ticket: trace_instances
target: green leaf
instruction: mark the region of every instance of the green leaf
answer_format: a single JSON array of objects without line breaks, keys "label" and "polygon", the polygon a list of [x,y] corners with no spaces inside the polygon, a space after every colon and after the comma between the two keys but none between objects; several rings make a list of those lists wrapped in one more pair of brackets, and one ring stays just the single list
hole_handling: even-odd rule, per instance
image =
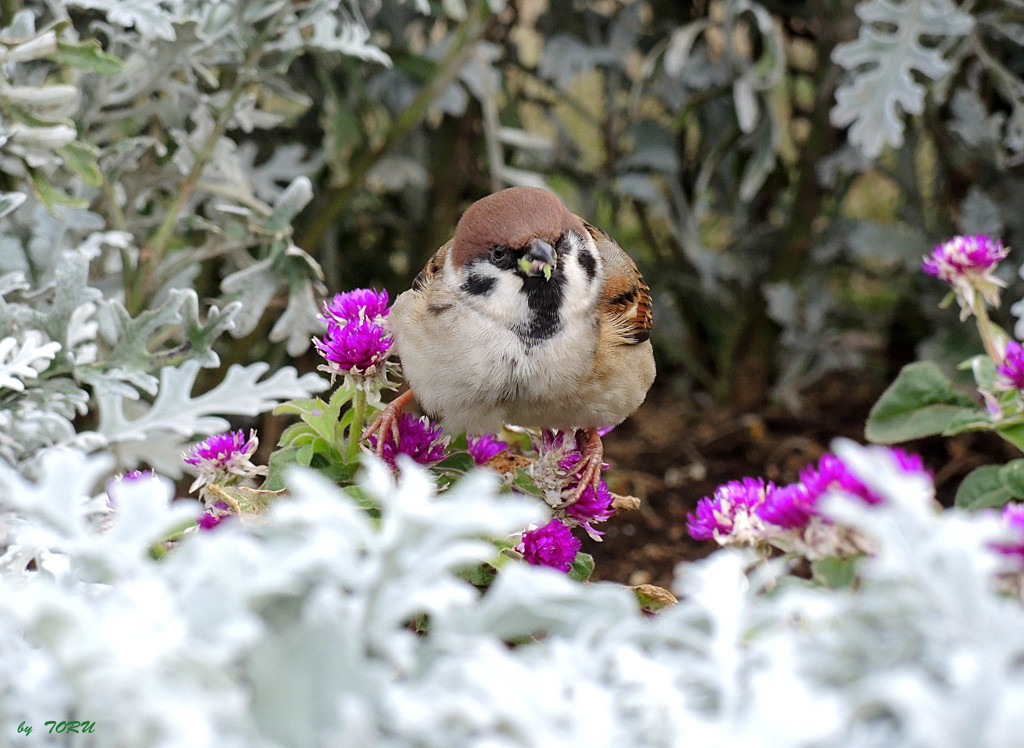
[{"label": "green leaf", "polygon": [[50,58],[67,65],[102,75],[111,75],[120,73],[123,68],[123,62],[118,58],[103,51],[98,40],[92,39],[81,42],[69,42],[58,39],[58,50]]},{"label": "green leaf", "polygon": [[298,457],[299,448],[288,447],[275,450],[270,456],[268,463],[268,474],[262,486],[263,490],[276,491],[284,489],[283,474],[284,469],[289,465],[298,464]]},{"label": "green leaf", "polygon": [[292,401],[279,406],[274,410],[275,414],[291,414],[298,415],[330,449],[330,453],[340,459],[339,449],[343,446],[341,415],[341,408],[352,398],[352,392],[344,387],[338,387],[332,395],[329,402],[325,404],[320,398]]},{"label": "green leaf", "polygon": [[886,390],[870,412],[865,432],[868,440],[876,443],[891,444],[930,435],[943,433],[950,424],[980,412],[970,397],[957,391],[936,365],[930,362],[917,362],[905,366],[891,386]]},{"label": "green leaf", "polygon": [[999,469],[999,478],[1003,485],[1019,497],[1024,497],[1024,459],[1019,459],[1008,462]]},{"label": "green leaf", "polygon": [[456,570],[456,576],[468,582],[476,587],[486,588],[492,583],[496,575],[496,569],[491,565],[486,563],[466,567]]},{"label": "green leaf", "polygon": [[476,465],[475,461],[472,456],[464,452],[459,452],[450,455],[434,466],[433,470],[442,472],[453,473],[463,475],[474,469]]},{"label": "green leaf", "polygon": [[1018,423],[1013,424],[1003,425],[996,426],[996,433],[1005,440],[1009,442],[1019,449],[1024,451],[1024,424]]},{"label": "green leaf", "polygon": [[303,176],[295,179],[281,194],[276,201],[271,214],[266,220],[263,227],[266,232],[272,235],[276,235],[289,229],[294,218],[310,201],[313,195],[312,187],[309,179]]},{"label": "green leaf", "polygon": [[595,564],[592,556],[581,551],[579,551],[571,565],[568,574],[571,578],[581,582],[587,581],[593,572]]},{"label": "green leaf", "polygon": [[859,556],[844,559],[830,556],[819,560],[812,563],[812,572],[815,579],[831,589],[844,589],[852,587],[856,579],[856,566],[859,560]]},{"label": "green leaf", "polygon": [[969,370],[971,371],[978,386],[991,391],[995,389],[995,384],[997,375],[996,364],[988,355],[980,354],[962,363],[958,368],[962,370]]},{"label": "green leaf", "polygon": [[1024,493],[1017,490],[1021,468],[1016,466],[1004,473],[1004,469],[1009,468],[1012,463],[1003,466],[993,465],[983,466],[975,469],[965,477],[958,489],[955,498],[956,506],[970,510],[975,510],[988,507],[1000,507],[1012,500],[1024,497]]},{"label": "green leaf", "polygon": [[28,171],[33,192],[49,213],[59,219],[63,219],[58,207],[68,207],[78,209],[86,208],[90,204],[87,200],[70,196],[62,192],[49,183],[39,172],[30,168]]},{"label": "green leaf", "polygon": [[340,485],[346,485],[351,481],[353,472],[348,466],[341,464],[331,464],[316,468],[319,472],[334,482]]},{"label": "green leaf", "polygon": [[946,427],[941,433],[946,436],[951,436],[965,432],[994,429],[995,425],[991,419],[985,411],[978,410],[976,411],[964,411],[952,417]]},{"label": "green leaf", "polygon": [[81,176],[86,185],[97,187],[102,183],[102,174],[99,168],[98,161],[99,152],[95,147],[75,140],[60,149],[56,152],[62,157],[69,168]]},{"label": "green leaf", "polygon": [[631,588],[636,596],[639,604],[644,613],[650,615],[656,613],[661,610],[676,604],[678,600],[671,592],[663,588],[649,584],[643,584]]},{"label": "green leaf", "polygon": [[518,491],[541,498],[545,498],[544,492],[540,489],[530,476],[520,468],[516,468],[512,486]]}]

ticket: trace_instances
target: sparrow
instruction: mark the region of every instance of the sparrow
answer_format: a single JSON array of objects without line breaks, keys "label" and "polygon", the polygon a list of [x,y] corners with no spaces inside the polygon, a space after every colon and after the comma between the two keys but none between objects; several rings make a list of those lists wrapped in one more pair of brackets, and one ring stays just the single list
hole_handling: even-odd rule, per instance
[{"label": "sparrow", "polygon": [[650,291],[633,261],[608,234],[570,212],[554,194],[536,187],[511,187],[482,198],[469,207],[458,222],[453,237],[434,254],[406,292],[399,295],[386,317],[409,389],[389,404],[365,433],[377,433],[377,451],[405,405],[414,395],[425,413],[438,420],[449,433],[492,434],[506,425],[573,431],[581,451],[579,480],[568,501],[576,501],[588,485],[598,486],[604,450],[598,428],[617,425],[638,409],[656,376],[650,336],[652,315]]}]

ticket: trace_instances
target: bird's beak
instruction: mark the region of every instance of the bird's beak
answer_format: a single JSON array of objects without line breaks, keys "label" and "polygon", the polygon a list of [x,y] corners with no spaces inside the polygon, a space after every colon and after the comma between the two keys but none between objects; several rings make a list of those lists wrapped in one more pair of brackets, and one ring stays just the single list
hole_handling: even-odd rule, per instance
[{"label": "bird's beak", "polygon": [[520,269],[529,276],[543,275],[545,280],[549,280],[556,263],[557,257],[555,251],[551,245],[542,239],[536,238],[531,241],[530,248],[519,262]]}]

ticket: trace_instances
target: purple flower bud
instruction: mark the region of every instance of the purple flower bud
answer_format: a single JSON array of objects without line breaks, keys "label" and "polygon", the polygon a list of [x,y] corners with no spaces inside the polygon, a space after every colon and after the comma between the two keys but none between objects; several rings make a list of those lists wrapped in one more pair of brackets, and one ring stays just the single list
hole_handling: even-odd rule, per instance
[{"label": "purple flower bud", "polygon": [[485,434],[477,437],[468,437],[468,450],[477,465],[483,465],[496,455],[507,449],[509,445],[506,442],[497,440],[494,435],[489,434]]},{"label": "purple flower bud", "polygon": [[557,519],[552,519],[542,527],[524,532],[521,541],[516,550],[522,554],[524,559],[532,565],[551,567],[565,573],[570,570],[571,564],[582,544],[572,533],[569,527]]},{"label": "purple flower bud", "polygon": [[602,479],[599,483],[596,493],[592,485],[587,486],[577,501],[565,508],[566,514],[577,520],[591,536],[604,534],[593,529],[590,522],[604,522],[616,512],[612,505],[614,498],[608,488],[607,484]]},{"label": "purple flower bud", "polygon": [[1024,567],[1024,504],[1016,503],[1010,503],[1005,506],[1002,513],[1002,520],[1005,525],[1016,534],[1016,542],[1008,542],[992,543],[991,547],[1005,555],[1013,557]]},{"label": "purple flower bud", "polygon": [[818,496],[811,493],[807,487],[800,482],[776,489],[767,502],[757,508],[757,512],[762,520],[778,527],[789,529],[804,527],[817,512],[816,505]]},{"label": "purple flower bud", "polygon": [[356,289],[349,292],[336,294],[330,302],[324,302],[322,319],[329,322],[333,322],[343,326],[348,323],[364,321],[379,322],[387,315],[389,298],[386,290],[378,292],[372,289]]},{"label": "purple flower bud", "polygon": [[756,510],[776,491],[775,484],[757,478],[744,478],[718,487],[712,496],[700,499],[694,513],[688,514],[687,529],[694,539],[714,539],[721,544],[736,543],[754,543],[761,539],[763,532],[763,524]]},{"label": "purple flower bud", "polygon": [[196,520],[200,529],[207,531],[211,530],[221,523],[225,519],[232,515],[226,502],[218,501]]},{"label": "purple flower bud", "polygon": [[966,319],[973,311],[976,294],[981,294],[982,298],[993,306],[999,306],[999,289],[1006,285],[994,275],[996,265],[1008,255],[1009,250],[1003,246],[1001,240],[984,235],[957,236],[942,244],[936,246],[931,255],[923,258],[922,271],[939,278],[952,287],[961,308],[961,320]]},{"label": "purple flower bud", "polygon": [[1005,390],[1024,390],[1024,349],[1019,342],[1011,340],[1007,343],[1002,363],[997,366],[997,372],[999,377],[995,387]]},{"label": "purple flower bud", "polygon": [[370,321],[364,320],[341,325],[333,322],[329,324],[327,333],[321,338],[313,338],[313,344],[328,363],[328,367],[332,372],[346,374],[374,374],[387,358],[393,345],[393,339],[384,328]]},{"label": "purple flower bud", "polygon": [[[785,529],[799,529],[805,527],[813,516],[821,516],[818,506],[822,497],[832,492],[839,491],[859,498],[869,504],[876,504],[883,501],[851,472],[847,465],[834,455],[826,452],[815,466],[809,466],[800,472],[800,482],[780,488],[771,493],[757,510],[761,519],[770,524]],[[893,461],[903,472],[928,474],[920,457],[896,448],[890,448],[889,452]]]},{"label": "purple flower bud", "polygon": [[182,455],[183,460],[197,477],[189,491],[193,491],[211,484],[233,483],[242,478],[259,474],[266,471],[252,464],[251,459],[257,448],[259,443],[254,430],[251,430],[247,440],[242,430],[213,435],[195,445]]},{"label": "purple flower bud", "polygon": [[[383,458],[390,467],[395,468],[397,454],[405,454],[418,463],[428,466],[445,458],[447,441],[443,437],[442,428],[425,417],[419,418],[411,414],[403,413],[396,422],[398,433],[398,445],[395,444],[393,432],[389,431],[385,438],[383,449]],[[369,436],[370,445],[375,449],[377,445],[377,435]]]},{"label": "purple flower bud", "polygon": [[936,246],[931,255],[924,258],[922,268],[925,272],[951,284],[958,278],[971,274],[980,274],[990,269],[1008,255],[1008,249],[1004,248],[1000,239],[994,239],[986,235],[955,236],[946,242]]},{"label": "purple flower bud", "polygon": [[116,476],[107,483],[106,491],[107,495],[107,506],[111,509],[116,508],[117,504],[116,495],[118,491],[118,487],[125,484],[129,484],[144,480],[155,478],[156,474],[149,470],[130,469],[123,474]]}]

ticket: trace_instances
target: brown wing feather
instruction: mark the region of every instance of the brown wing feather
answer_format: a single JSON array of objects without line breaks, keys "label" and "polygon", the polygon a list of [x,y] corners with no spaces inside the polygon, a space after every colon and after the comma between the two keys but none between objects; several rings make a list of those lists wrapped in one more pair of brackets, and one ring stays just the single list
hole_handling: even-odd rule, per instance
[{"label": "brown wing feather", "polygon": [[452,240],[449,240],[437,250],[413,281],[412,288],[415,290],[421,290],[439,275],[444,265],[449,250],[452,244]]},{"label": "brown wing feather", "polygon": [[584,221],[583,225],[598,246],[605,272],[605,284],[601,297],[601,312],[614,320],[614,329],[625,344],[637,344],[649,339],[653,320],[651,299],[649,286],[645,283],[635,263],[606,232]]}]

